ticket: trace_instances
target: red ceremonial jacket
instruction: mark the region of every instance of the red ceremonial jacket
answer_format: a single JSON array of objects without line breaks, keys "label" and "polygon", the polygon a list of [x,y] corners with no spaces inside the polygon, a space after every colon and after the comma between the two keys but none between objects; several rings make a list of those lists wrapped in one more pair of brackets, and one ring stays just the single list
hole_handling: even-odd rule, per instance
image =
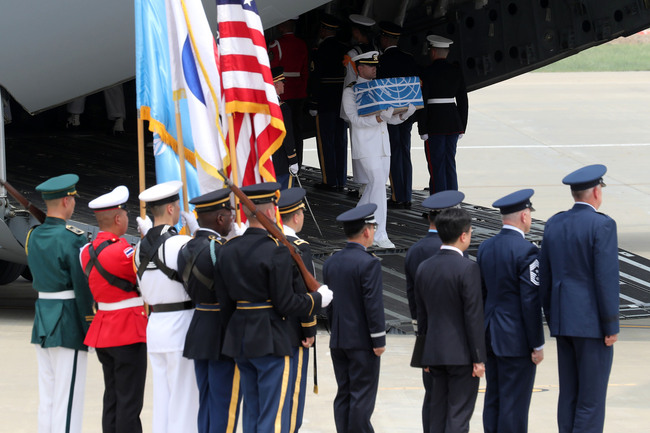
[{"label": "red ceremonial jacket", "polygon": [[282,100],[299,99],[307,98],[308,61],[308,50],[305,42],[291,33],[287,33],[271,43],[268,49],[271,67],[281,66],[284,68],[285,84],[285,89],[284,94],[280,96]]},{"label": "red ceremonial jacket", "polygon": [[[142,342],[146,342],[147,317],[143,305],[110,311],[98,310],[91,324],[83,344],[97,348],[121,346]],[[98,254],[98,260],[107,272],[123,279],[136,283],[136,276],[133,265],[133,259],[134,249],[124,238],[119,238],[110,232],[98,232],[97,238],[91,243],[96,250],[102,242],[111,239],[117,239],[117,242],[111,244]],[[89,286],[95,301],[99,303],[114,303],[139,296],[136,291],[125,291],[108,283],[94,266],[89,273]],[[88,250],[90,243],[81,248],[80,259],[83,270],[90,259]]]}]

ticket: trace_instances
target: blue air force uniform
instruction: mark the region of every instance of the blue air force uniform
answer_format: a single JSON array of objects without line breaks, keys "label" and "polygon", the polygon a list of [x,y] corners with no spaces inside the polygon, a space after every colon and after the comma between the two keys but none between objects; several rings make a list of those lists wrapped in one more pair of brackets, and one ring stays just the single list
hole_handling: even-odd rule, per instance
[{"label": "blue air force uniform", "polygon": [[[224,241],[219,233],[207,228],[199,228],[192,239],[181,250],[178,256],[178,271],[182,278],[186,289],[195,306],[194,312],[186,336],[183,356],[193,360],[199,393],[198,428],[200,433],[218,433],[235,432],[237,425],[239,403],[241,398],[239,390],[239,372],[233,359],[220,354],[228,316],[220,312],[231,310],[230,301],[225,292],[217,292],[214,283],[214,266],[218,250]],[[195,207],[196,213],[211,212],[221,209],[230,209],[230,189],[220,189],[189,200]]]},{"label": "blue air force uniform", "polygon": [[[557,343],[560,392],[558,403],[558,425],[560,433],[575,432],[603,432],[607,386],[613,358],[613,346],[604,345],[604,337],[619,334],[619,269],[616,224],[614,220],[598,211],[590,204],[577,201],[570,210],[556,214],[546,224],[540,256],[540,286],[545,316],[552,336],[556,337]],[[591,165],[578,170],[565,177],[562,182],[571,186],[572,191],[582,191],[602,185],[602,177],[606,171],[605,165]]]},{"label": "blue air force uniform", "polygon": [[[374,409],[379,379],[380,357],[375,355],[373,349],[384,347],[386,342],[385,323],[382,290],[381,262],[361,244],[354,242],[348,242],[345,247],[325,262],[323,269],[324,282],[334,291],[335,296],[331,307],[328,311],[328,316],[331,326],[330,349],[338,390],[334,402],[334,414],[337,433],[357,433],[374,432],[370,420]],[[376,208],[375,204],[365,204],[340,215],[336,220],[345,224],[361,220],[370,224],[374,222],[373,214]]]},{"label": "blue air force uniform", "polygon": [[[290,323],[285,319],[290,315],[305,316],[312,315],[320,309],[322,296],[318,293],[298,294],[297,284],[304,284],[286,246],[280,245],[264,228],[249,227],[243,235],[232,239],[220,248],[215,271],[215,283],[217,290],[225,290],[236,306],[227,326],[222,353],[235,359],[241,375],[241,385],[245,403],[242,420],[244,432],[266,432],[275,431],[276,422],[280,421],[282,431],[288,428],[289,407],[288,398],[290,359],[292,352]],[[279,184],[274,182],[253,185],[241,188],[256,204],[274,201]]]},{"label": "blue air force uniform", "polygon": [[[483,242],[478,249],[477,261],[481,271],[484,300],[484,317],[487,352],[486,377],[487,383],[483,415],[483,424],[485,433],[526,433],[528,426],[528,414],[536,370],[536,366],[531,359],[531,352],[543,346],[544,341],[539,293],[539,275],[538,248],[526,239],[523,230],[505,223],[503,229],[495,236]],[[516,192],[496,201],[492,206],[500,208],[502,214],[509,214],[533,207],[529,199],[533,192],[532,188]]]}]

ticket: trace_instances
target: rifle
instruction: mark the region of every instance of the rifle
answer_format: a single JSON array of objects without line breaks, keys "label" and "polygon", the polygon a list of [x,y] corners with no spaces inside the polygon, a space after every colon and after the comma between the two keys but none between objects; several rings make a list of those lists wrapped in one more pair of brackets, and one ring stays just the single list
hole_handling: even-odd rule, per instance
[{"label": "rifle", "polygon": [[44,212],[34,205],[24,196],[5,180],[0,180],[0,184],[5,187],[8,193],[13,197],[41,223],[45,222],[46,215]]},{"label": "rifle", "polygon": [[296,264],[307,287],[310,292],[316,292],[321,285],[315,278],[306,268],[300,256],[293,245],[287,240],[283,233],[276,224],[271,221],[268,217],[258,210],[255,204],[235,185],[228,178],[222,170],[220,172],[225,184],[239,199],[243,205],[247,207],[270,234],[288,248],[292,258]]}]

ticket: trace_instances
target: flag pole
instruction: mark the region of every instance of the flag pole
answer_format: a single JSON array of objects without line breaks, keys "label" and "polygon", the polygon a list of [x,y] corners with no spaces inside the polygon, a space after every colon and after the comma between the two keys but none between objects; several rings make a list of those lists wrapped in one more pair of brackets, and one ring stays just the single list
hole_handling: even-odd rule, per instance
[{"label": "flag pole", "polygon": [[185,148],[183,142],[182,126],[179,100],[180,96],[176,91],[174,96],[175,108],[175,113],[177,136],[177,145],[180,167],[180,172],[182,184],[183,206],[185,212],[189,212],[189,203],[186,178],[185,157]]},{"label": "flag pole", "polygon": [[[236,148],[234,126],[234,122],[233,115],[234,114],[230,113],[227,115],[228,119],[228,129],[229,143],[230,155],[231,173],[232,181],[235,186],[239,186],[237,172],[237,161]],[[241,211],[239,208],[239,198],[235,195],[236,222],[238,226],[241,224]]]},{"label": "flag pole", "polygon": [[[137,114],[137,127],[138,149],[138,156],[139,178],[139,192],[146,190],[145,171],[144,126],[144,122],[141,116],[140,109],[138,109]],[[146,205],[144,201],[140,200],[140,216],[143,220],[146,216]]]}]

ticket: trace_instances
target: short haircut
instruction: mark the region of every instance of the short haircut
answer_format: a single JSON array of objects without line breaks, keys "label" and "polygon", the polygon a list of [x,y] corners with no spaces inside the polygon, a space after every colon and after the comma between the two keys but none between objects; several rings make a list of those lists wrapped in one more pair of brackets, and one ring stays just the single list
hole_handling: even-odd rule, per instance
[{"label": "short haircut", "polygon": [[165,204],[155,205],[148,205],[149,209],[154,217],[154,218],[159,217],[160,217],[164,214],[166,210],[166,206],[171,203],[163,203]]},{"label": "short haircut", "polygon": [[438,209],[433,209],[435,210],[430,210],[428,214],[428,218],[429,222],[435,225],[435,220],[442,210]]},{"label": "short haircut", "polygon": [[580,201],[584,201],[585,198],[587,198],[590,192],[593,188],[594,187],[591,187],[586,189],[577,191],[571,190],[572,197],[576,200]]},{"label": "short haircut", "polygon": [[[259,203],[255,205],[257,210],[263,213],[264,212],[268,209],[274,209],[275,205],[275,203],[271,202],[267,202],[265,203]],[[248,219],[255,218],[256,218],[255,214],[249,209],[245,206],[243,206],[244,213]]]},{"label": "short haircut", "polygon": [[458,208],[450,208],[442,211],[435,219],[437,231],[442,242],[448,244],[455,242],[461,235],[461,234],[469,231],[471,227],[471,215],[466,210]]},{"label": "short haircut", "polygon": [[347,238],[352,238],[360,234],[368,223],[367,223],[362,220],[347,222],[343,224],[344,233]]}]

